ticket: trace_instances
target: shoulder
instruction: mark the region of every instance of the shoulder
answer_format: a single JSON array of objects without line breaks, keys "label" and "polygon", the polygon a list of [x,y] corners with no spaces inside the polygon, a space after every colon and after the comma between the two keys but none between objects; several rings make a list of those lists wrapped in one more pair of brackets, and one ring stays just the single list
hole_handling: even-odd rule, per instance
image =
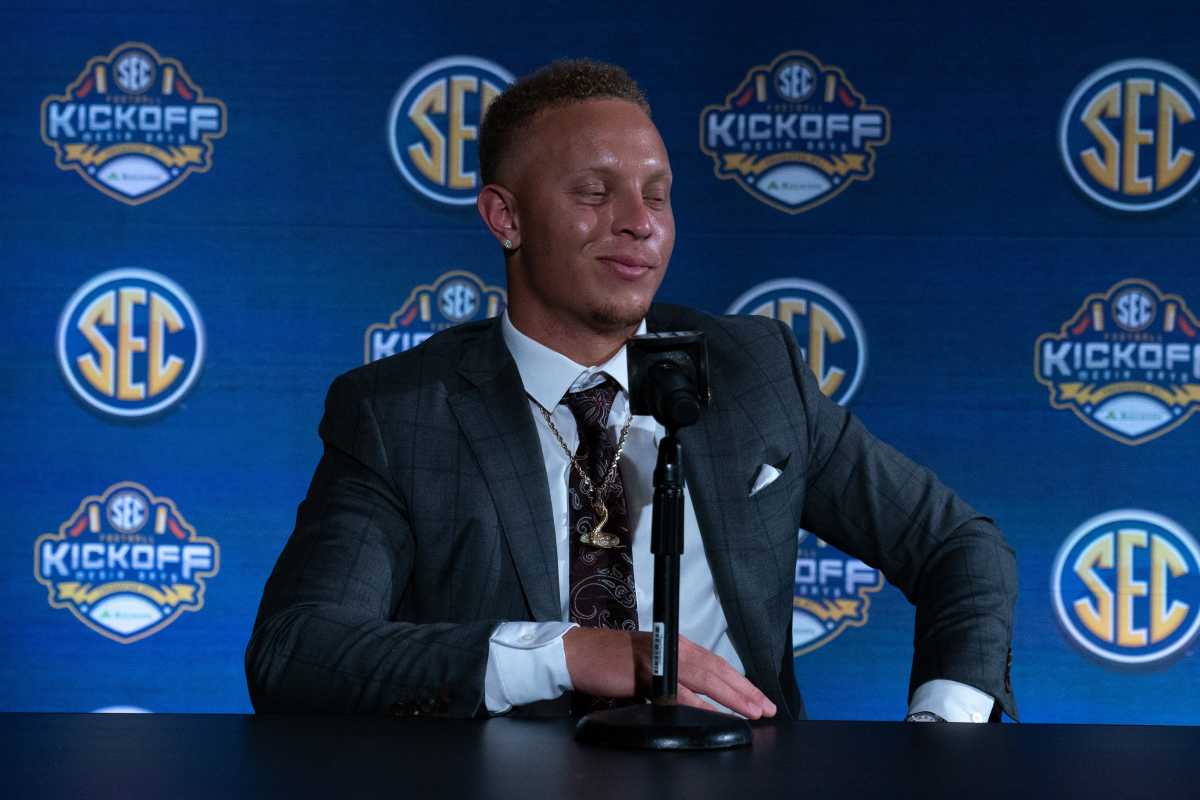
[{"label": "shoulder", "polygon": [[499,336],[499,318],[463,323],[439,332],[414,348],[347,371],[335,378],[330,389],[330,397],[347,394],[361,396],[365,395],[381,399],[425,390],[454,391],[460,381],[458,369],[465,352],[494,345],[495,338]]},{"label": "shoulder", "polygon": [[653,331],[684,330],[697,330],[705,333],[711,355],[719,357],[725,355],[733,356],[751,349],[763,353],[776,353],[786,358],[790,336],[787,327],[777,320],[755,315],[716,315],[688,307],[664,303],[654,305],[648,317],[648,327]]}]

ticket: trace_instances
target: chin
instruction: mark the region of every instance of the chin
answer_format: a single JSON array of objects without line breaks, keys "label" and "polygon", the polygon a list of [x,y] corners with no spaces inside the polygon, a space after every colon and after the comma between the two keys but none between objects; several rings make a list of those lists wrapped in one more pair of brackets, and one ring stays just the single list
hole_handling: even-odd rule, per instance
[{"label": "chin", "polygon": [[650,302],[638,304],[614,305],[603,306],[593,310],[590,316],[591,321],[594,327],[599,330],[612,331],[636,327],[648,313]]}]

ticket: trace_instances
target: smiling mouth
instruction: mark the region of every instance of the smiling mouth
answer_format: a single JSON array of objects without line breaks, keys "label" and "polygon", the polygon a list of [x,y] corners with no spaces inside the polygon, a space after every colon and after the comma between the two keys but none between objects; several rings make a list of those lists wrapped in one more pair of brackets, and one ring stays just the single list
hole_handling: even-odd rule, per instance
[{"label": "smiling mouth", "polygon": [[653,269],[651,265],[630,259],[615,257],[600,257],[599,260],[607,265],[618,276],[628,280],[633,280],[642,277]]}]

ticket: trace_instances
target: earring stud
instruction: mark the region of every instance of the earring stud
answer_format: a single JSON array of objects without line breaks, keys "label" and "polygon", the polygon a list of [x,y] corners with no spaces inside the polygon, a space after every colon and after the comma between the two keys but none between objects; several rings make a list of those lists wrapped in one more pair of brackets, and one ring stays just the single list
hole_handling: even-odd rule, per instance
[{"label": "earring stud", "polygon": [[509,239],[504,239],[502,245],[507,250],[511,250],[513,247],[513,242]]}]

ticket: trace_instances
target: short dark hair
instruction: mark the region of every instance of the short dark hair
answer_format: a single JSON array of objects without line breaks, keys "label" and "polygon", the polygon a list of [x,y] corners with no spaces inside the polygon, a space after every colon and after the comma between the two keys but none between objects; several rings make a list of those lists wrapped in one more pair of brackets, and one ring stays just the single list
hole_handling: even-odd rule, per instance
[{"label": "short dark hair", "polygon": [[568,59],[555,61],[518,80],[493,101],[483,118],[479,132],[479,154],[481,177],[484,184],[493,182],[503,161],[512,150],[518,131],[544,110],[596,98],[609,98],[625,100],[637,104],[649,117],[650,107],[641,89],[622,67],[588,59]]}]

